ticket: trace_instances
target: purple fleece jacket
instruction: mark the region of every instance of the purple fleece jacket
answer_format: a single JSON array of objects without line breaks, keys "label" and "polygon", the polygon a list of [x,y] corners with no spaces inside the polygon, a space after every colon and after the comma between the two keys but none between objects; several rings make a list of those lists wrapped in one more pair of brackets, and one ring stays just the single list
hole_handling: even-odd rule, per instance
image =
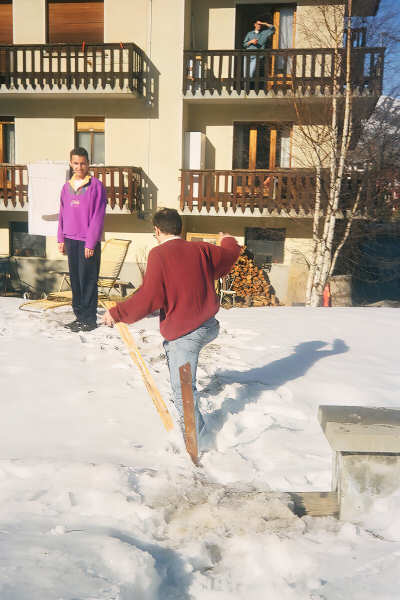
[{"label": "purple fleece jacket", "polygon": [[94,177],[91,177],[90,182],[81,188],[76,192],[71,186],[69,182],[65,183],[61,192],[58,233],[58,243],[64,242],[65,238],[84,241],[87,248],[94,249],[102,234],[106,205],[106,191],[102,183]]}]

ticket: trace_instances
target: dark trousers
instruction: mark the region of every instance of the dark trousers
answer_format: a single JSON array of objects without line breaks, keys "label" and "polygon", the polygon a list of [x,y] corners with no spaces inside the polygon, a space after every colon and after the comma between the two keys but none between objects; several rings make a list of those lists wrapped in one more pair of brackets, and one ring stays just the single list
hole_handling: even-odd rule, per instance
[{"label": "dark trousers", "polygon": [[77,320],[84,323],[95,324],[97,319],[98,288],[97,284],[100,266],[100,242],[96,245],[93,256],[86,259],[84,253],[85,245],[85,241],[75,240],[65,238],[65,247],[68,258],[70,279],[72,292],[72,307]]}]

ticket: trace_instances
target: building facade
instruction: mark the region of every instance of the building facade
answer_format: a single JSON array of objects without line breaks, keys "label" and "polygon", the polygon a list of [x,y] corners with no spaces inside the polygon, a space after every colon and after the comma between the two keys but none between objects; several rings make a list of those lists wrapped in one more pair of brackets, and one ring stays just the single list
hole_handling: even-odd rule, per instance
[{"label": "building facade", "polygon": [[[83,1],[54,0],[0,0],[0,256],[15,256],[23,279],[39,290],[57,285],[48,272],[62,265],[54,237],[40,239],[27,235],[27,165],[32,162],[66,160],[73,145],[83,145],[89,152],[93,172],[103,180],[109,193],[104,238],[123,237],[132,241],[122,276],[137,285],[140,281],[140,268],[154,243],[150,216],[160,206],[176,207],[183,214],[186,237],[213,239],[219,231],[229,231],[249,247],[258,265],[269,265],[271,281],[282,303],[304,302],[307,256],[311,251],[313,199],[315,195],[315,171],[312,150],[306,148],[304,126],[317,134],[329,130],[331,96],[343,94],[342,74],[335,78],[333,53],[344,33],[345,2],[300,0],[283,2],[235,0],[103,0]],[[383,49],[368,48],[363,29],[352,34],[357,119],[369,115],[381,94]],[[261,50],[245,50],[242,41],[256,19],[274,25],[274,33]],[[353,15],[369,17],[377,11],[380,0],[353,0]]]}]

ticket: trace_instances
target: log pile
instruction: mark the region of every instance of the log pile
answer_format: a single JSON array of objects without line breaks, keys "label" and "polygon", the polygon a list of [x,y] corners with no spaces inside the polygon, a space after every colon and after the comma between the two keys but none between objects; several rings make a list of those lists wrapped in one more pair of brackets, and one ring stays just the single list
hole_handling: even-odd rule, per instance
[{"label": "log pile", "polygon": [[237,261],[233,267],[228,277],[227,283],[232,291],[236,292],[236,306],[275,306],[279,305],[279,301],[274,292],[266,272],[256,266],[253,260],[248,256],[244,247]]}]

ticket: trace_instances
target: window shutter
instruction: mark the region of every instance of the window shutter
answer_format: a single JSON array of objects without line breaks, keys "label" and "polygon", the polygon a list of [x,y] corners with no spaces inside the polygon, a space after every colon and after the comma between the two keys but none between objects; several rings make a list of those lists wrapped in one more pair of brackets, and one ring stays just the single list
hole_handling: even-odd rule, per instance
[{"label": "window shutter", "polygon": [[103,1],[68,1],[48,0],[48,43],[81,43],[84,41],[88,43],[103,43],[104,39],[104,5]]},{"label": "window shutter", "polygon": [[0,0],[0,44],[5,44],[5,45],[13,43],[13,33],[12,10],[12,4],[11,0],[6,2]]}]

